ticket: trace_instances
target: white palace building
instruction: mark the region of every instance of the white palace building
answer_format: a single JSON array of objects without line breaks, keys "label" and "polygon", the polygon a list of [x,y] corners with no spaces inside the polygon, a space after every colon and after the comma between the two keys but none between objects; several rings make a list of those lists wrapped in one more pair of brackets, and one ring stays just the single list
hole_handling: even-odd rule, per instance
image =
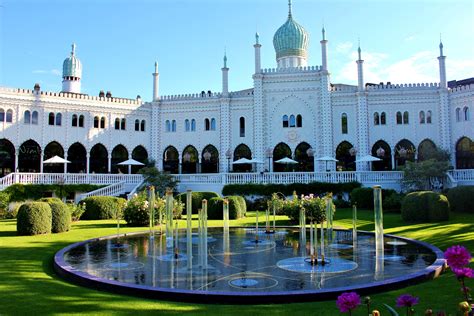
[{"label": "white palace building", "polygon": [[[16,182],[53,183],[59,181],[115,184],[114,192],[132,190],[141,180],[137,166],[120,166],[116,164],[130,158],[143,162],[147,159],[155,160],[158,168],[175,175],[180,181],[181,189],[222,187],[225,183],[244,183],[248,182],[279,183],[322,181],[342,182],[358,180],[367,186],[376,183],[394,187],[403,174],[396,169],[408,160],[423,160],[427,152],[434,147],[450,150],[453,169],[446,177],[449,185],[474,183],[474,78],[447,83],[446,58],[443,53],[443,44],[439,45],[439,83],[373,84],[364,82],[364,63],[361,48],[354,64],[358,73],[358,85],[332,84],[324,27],[321,42],[321,65],[313,66],[307,64],[309,33],[293,18],[290,5],[287,21],[274,33],[273,41],[276,57],[276,68],[261,69],[259,34],[255,36],[253,86],[245,90],[232,92],[228,90],[228,69],[225,56],[222,69],[222,90],[167,96],[160,95],[158,65],[153,74],[153,100],[126,99],[113,96],[108,92],[93,96],[81,93],[82,66],[73,44],[71,54],[63,62],[62,92],[49,92],[36,85],[33,90],[0,87],[0,177],[0,189]],[[48,159],[56,155],[69,160],[68,164],[42,164]],[[368,154],[381,160],[376,162],[356,161]],[[286,164],[275,162],[287,156],[298,163]],[[253,163],[235,164],[241,158],[248,158]]]}]

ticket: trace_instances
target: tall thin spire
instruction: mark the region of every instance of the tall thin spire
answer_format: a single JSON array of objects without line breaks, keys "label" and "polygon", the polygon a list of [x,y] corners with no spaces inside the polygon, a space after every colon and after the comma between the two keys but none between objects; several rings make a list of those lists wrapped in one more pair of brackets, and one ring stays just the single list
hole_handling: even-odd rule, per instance
[{"label": "tall thin spire", "polygon": [[325,28],[323,23],[322,32],[322,40],[326,40],[325,35]]},{"label": "tall thin spire", "polygon": [[358,42],[358,56],[359,60],[362,60],[361,55],[360,38],[359,37]]},{"label": "tall thin spire", "polygon": [[256,44],[259,44],[259,34],[257,31],[255,34],[256,42]]},{"label": "tall thin spire", "polygon": [[71,55],[74,56],[75,55],[75,51],[76,45],[75,43],[72,44],[72,48]]},{"label": "tall thin spire", "polygon": [[444,48],[442,41],[441,32],[440,34],[440,42],[439,46],[440,50],[440,56],[443,56],[443,46]]},{"label": "tall thin spire", "polygon": [[224,64],[224,68],[227,68],[227,60],[226,51],[226,47],[224,50],[224,59],[223,57]]},{"label": "tall thin spire", "polygon": [[289,6],[288,18],[291,19],[292,17],[292,5],[291,0],[288,0],[288,8]]}]

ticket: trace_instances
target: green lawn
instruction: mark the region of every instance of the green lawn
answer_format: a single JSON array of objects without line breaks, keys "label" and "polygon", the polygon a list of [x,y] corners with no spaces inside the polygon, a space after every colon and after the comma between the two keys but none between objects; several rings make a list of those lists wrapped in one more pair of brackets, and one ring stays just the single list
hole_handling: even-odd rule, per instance
[{"label": "green lawn", "polygon": [[[241,315],[251,314],[256,315],[339,315],[334,301],[277,305],[252,305],[246,306],[191,304],[161,301],[155,301],[97,291],[77,286],[64,281],[54,274],[52,266],[53,254],[70,243],[95,237],[114,234],[116,230],[114,221],[82,221],[74,224],[71,231],[67,233],[27,237],[16,236],[16,220],[0,220],[0,315],[37,314],[106,314],[159,313],[164,314]],[[474,215],[452,215],[449,222],[407,225],[402,222],[398,214],[384,214],[385,232],[421,240],[434,244],[443,250],[454,244],[462,244],[474,253]],[[462,299],[457,280],[450,271],[435,280],[400,290],[373,295],[374,304],[384,315],[388,314],[380,304],[384,302],[394,305],[397,296],[406,292],[420,297],[420,303],[416,308],[419,314],[430,306],[433,310],[444,309],[455,315],[458,302]],[[352,224],[351,210],[337,210],[335,226],[350,228]],[[359,228],[363,230],[373,230],[373,212],[361,210],[359,214]],[[255,213],[249,213],[246,219],[232,221],[232,225],[254,225]],[[361,306],[353,315],[368,315]],[[279,225],[289,224],[283,216],[277,219]],[[123,228],[123,232],[144,230],[144,228]],[[223,225],[221,221],[210,221],[209,226]],[[471,278],[466,284],[474,289],[474,282]],[[261,212],[260,223],[264,223],[264,216]]]}]

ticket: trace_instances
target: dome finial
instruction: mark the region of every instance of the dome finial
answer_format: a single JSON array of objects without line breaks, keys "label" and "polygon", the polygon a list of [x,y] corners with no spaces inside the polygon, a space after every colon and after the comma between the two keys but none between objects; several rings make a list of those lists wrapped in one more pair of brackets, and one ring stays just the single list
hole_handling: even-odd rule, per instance
[{"label": "dome finial", "polygon": [[358,54],[359,60],[362,60],[361,55],[360,38],[359,37],[358,42]]},{"label": "dome finial", "polygon": [[224,59],[223,57],[224,64],[224,68],[227,68],[227,61],[226,50],[226,46],[224,49]]},{"label": "dome finial", "polygon": [[288,18],[290,18],[291,20],[292,16],[292,5],[291,0],[288,0],[288,5],[289,9]]},{"label": "dome finial", "polygon": [[76,44],[74,43],[72,43],[72,47],[71,56],[74,56],[75,54]]},{"label": "dome finial", "polygon": [[256,42],[256,44],[259,44],[259,34],[257,31],[255,34]]}]

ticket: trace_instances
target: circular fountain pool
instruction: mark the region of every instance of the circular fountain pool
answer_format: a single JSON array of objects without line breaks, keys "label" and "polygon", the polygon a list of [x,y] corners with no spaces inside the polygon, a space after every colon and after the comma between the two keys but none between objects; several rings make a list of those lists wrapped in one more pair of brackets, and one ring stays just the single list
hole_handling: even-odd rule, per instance
[{"label": "circular fountain pool", "polygon": [[[385,251],[376,255],[374,235],[370,233],[358,232],[357,243],[353,243],[351,231],[334,230],[332,240],[325,245],[325,264],[311,265],[308,254],[309,241],[305,244],[300,239],[299,230],[291,228],[280,229],[274,234],[266,234],[262,231],[257,232],[259,242],[255,242],[255,229],[243,228],[231,228],[227,234],[221,229],[210,227],[207,240],[207,266],[197,236],[192,237],[192,256],[187,255],[186,230],[179,231],[178,244],[161,235],[150,238],[149,233],[128,234],[119,238],[113,236],[90,240],[71,245],[58,252],[55,257],[55,269],[62,276],[76,283],[98,289],[152,298],[209,303],[257,303],[311,301],[334,298],[344,291],[356,291],[361,294],[392,290],[436,277],[442,270],[444,265],[443,253],[429,244],[385,234]],[[174,253],[177,244],[179,253]]]}]

